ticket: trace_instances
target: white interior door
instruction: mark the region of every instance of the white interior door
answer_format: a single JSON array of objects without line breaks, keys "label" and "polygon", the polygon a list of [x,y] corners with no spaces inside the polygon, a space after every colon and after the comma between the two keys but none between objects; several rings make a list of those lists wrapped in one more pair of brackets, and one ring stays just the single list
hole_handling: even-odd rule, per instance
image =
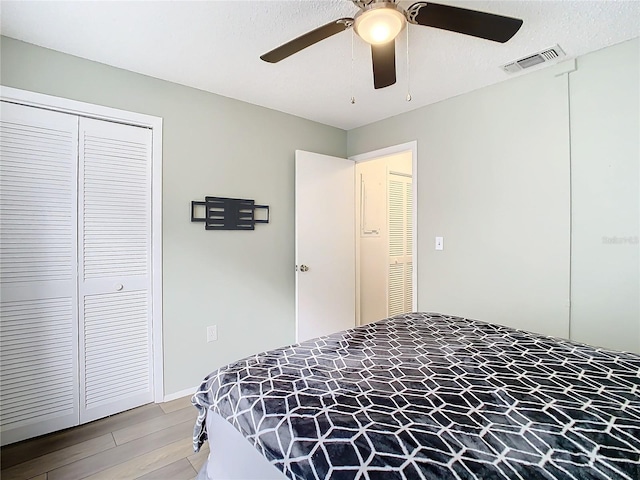
[{"label": "white interior door", "polygon": [[78,424],[77,273],[76,265],[77,193],[77,142],[78,120],[75,116],[2,102],[0,127],[0,346],[0,418],[2,445]]},{"label": "white interior door", "polygon": [[80,305],[80,422],[84,423],[153,401],[151,252],[151,129],[84,118],[80,118],[79,159],[81,184],[79,221],[80,271],[79,285]]},{"label": "white interior door", "polygon": [[354,327],[355,323],[355,193],[354,180],[355,170],[354,161],[302,151],[295,151],[295,180],[296,294],[296,339],[300,341]]}]

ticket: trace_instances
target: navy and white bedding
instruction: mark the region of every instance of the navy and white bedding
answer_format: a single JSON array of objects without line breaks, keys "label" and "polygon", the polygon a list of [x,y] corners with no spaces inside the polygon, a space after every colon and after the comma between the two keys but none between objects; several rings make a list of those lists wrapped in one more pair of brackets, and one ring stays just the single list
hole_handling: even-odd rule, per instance
[{"label": "navy and white bedding", "polygon": [[539,479],[640,479],[640,355],[610,351],[473,320],[428,313],[416,313],[396,317],[280,349],[264,352],[226,366],[207,376],[192,401],[200,411],[194,433],[196,451],[206,439],[205,418],[210,410],[228,420],[255,448],[290,479],[436,479],[440,480]]}]

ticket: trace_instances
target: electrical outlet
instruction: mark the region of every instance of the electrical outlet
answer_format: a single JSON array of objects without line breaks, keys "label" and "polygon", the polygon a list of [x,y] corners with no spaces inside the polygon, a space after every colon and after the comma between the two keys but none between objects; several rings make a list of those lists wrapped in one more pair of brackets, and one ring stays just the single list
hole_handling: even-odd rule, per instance
[{"label": "electrical outlet", "polygon": [[207,342],[210,342],[215,341],[218,339],[217,332],[217,325],[212,325],[214,326],[208,326],[207,329]]}]

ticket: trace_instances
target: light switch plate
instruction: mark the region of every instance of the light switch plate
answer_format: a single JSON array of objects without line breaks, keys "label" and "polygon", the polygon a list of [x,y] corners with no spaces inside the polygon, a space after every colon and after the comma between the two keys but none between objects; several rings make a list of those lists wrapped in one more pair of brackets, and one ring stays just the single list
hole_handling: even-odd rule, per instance
[{"label": "light switch plate", "polygon": [[215,325],[207,327],[207,342],[210,342],[215,341],[218,339],[217,334],[217,325]]},{"label": "light switch plate", "polygon": [[443,250],[443,237],[435,237],[435,250]]}]

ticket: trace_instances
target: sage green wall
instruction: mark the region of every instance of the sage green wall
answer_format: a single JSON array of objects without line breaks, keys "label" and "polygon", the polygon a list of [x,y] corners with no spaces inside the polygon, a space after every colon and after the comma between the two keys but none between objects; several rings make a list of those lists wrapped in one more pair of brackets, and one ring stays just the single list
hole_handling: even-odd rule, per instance
[{"label": "sage green wall", "polygon": [[[464,315],[613,348],[640,352],[638,224],[640,215],[639,194],[639,40],[635,39],[579,58],[572,73],[571,62],[551,67],[348,132],[348,154],[353,155],[413,140],[418,140],[418,201],[418,309]],[[434,251],[434,236],[444,236],[444,251]],[[605,238],[618,238],[617,243],[606,243]]]},{"label": "sage green wall", "polygon": [[582,342],[640,353],[640,192],[640,40],[631,41],[578,58],[576,71],[570,74],[572,172],[572,287],[571,338]]},{"label": "sage green wall", "polygon": [[[555,76],[563,69],[556,66],[457,97],[348,132],[348,154],[352,155],[413,140],[418,144],[417,172],[413,173],[418,189],[417,208],[418,276],[417,281],[418,309],[465,316],[564,337],[569,335],[569,264],[570,244],[568,108],[566,75]],[[434,250],[435,236],[444,236],[444,250]]]},{"label": "sage green wall", "polygon": [[[296,117],[235,100],[108,66],[3,37],[1,44],[0,80],[2,85],[163,117],[163,284],[165,393],[170,394],[198,385],[204,376],[216,367],[264,349],[294,342],[294,150],[303,149],[336,156],[346,156],[346,132]],[[202,224],[190,222],[189,209],[191,200],[203,199],[205,195],[251,198],[271,208],[271,224],[259,225],[254,232],[205,232]],[[206,344],[206,325],[218,325],[219,341]]]}]

